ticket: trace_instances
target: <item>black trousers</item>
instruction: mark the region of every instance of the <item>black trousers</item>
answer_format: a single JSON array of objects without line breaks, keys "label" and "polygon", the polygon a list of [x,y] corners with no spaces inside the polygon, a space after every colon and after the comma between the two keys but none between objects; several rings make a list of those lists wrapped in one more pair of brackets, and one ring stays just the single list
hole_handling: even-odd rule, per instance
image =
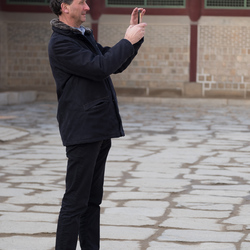
[{"label": "black trousers", "polygon": [[66,179],[66,190],[63,198],[57,226],[56,245],[56,250],[75,250],[77,245],[78,235],[79,237],[81,249],[88,250],[94,250],[99,249],[100,235],[100,205],[102,201],[105,166],[107,158],[111,145],[111,140],[102,141],[66,147],[68,161]]}]

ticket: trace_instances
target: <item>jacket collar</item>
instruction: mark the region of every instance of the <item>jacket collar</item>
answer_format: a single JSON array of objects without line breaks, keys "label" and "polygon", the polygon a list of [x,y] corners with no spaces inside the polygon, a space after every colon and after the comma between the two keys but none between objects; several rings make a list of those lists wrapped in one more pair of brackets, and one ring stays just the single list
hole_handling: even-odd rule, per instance
[{"label": "jacket collar", "polygon": [[[53,18],[55,19],[52,19],[50,23],[52,26],[53,27],[57,28],[63,31],[70,31],[72,32],[81,34],[81,32],[79,30],[72,27],[62,22],[57,18]],[[89,28],[87,27],[83,27],[85,28],[85,33],[87,34],[91,34],[92,32],[93,31]]]}]

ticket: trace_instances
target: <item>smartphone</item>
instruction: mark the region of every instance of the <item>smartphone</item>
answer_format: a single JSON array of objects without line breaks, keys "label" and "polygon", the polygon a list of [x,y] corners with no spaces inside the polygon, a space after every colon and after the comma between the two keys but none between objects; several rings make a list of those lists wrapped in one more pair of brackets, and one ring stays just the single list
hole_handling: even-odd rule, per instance
[{"label": "smartphone", "polygon": [[143,11],[139,10],[138,11],[138,25],[141,21],[141,12]]}]

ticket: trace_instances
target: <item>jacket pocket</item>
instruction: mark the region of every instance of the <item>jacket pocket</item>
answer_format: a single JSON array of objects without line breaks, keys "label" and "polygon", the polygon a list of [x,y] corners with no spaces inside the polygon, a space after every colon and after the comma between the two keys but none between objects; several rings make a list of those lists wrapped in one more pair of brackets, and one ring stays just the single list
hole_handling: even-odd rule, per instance
[{"label": "jacket pocket", "polygon": [[96,100],[88,103],[84,105],[84,110],[87,111],[95,110],[103,108],[108,102],[109,104],[109,98],[108,96],[100,99],[98,99]]}]

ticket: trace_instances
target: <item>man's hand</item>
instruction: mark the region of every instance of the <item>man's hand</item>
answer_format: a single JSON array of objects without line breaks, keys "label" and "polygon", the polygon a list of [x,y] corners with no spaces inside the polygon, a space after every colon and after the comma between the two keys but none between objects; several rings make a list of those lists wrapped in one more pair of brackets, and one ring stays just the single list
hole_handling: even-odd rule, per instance
[{"label": "man's hand", "polygon": [[141,10],[141,17],[143,17],[146,12],[146,10],[142,8],[135,8],[132,12],[131,16],[130,25],[134,25],[138,24],[138,10]]},{"label": "man's hand", "polygon": [[133,44],[137,43],[140,39],[144,37],[145,31],[145,29],[147,25],[146,23],[142,23],[138,24],[138,12],[140,9],[141,13],[141,20],[144,15],[146,11],[145,9],[141,8],[135,8],[132,12],[131,16],[130,25],[127,30],[124,38],[131,42],[131,44]]},{"label": "man's hand", "polygon": [[127,30],[125,34],[125,37],[123,37],[132,43],[130,44],[134,44],[136,43],[141,39],[144,37],[145,31],[145,27],[148,25],[145,23],[139,23],[141,24],[134,25],[130,25]]}]

